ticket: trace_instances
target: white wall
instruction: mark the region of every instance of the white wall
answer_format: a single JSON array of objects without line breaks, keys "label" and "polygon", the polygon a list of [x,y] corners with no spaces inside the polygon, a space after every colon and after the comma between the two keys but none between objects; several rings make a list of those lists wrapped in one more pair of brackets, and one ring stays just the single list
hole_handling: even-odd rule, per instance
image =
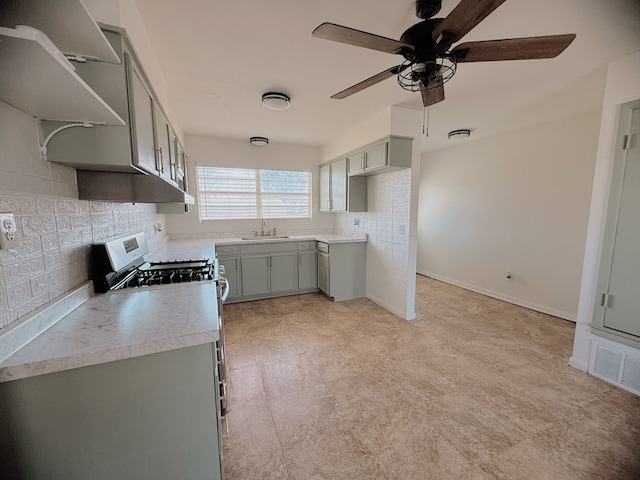
[{"label": "white wall", "polygon": [[[368,177],[367,181],[368,201],[368,212],[336,214],[336,230],[348,234],[368,234],[367,259],[367,297],[402,318],[415,319],[415,266],[417,235],[415,227],[417,220],[417,181],[419,177],[421,141],[421,112],[393,107],[385,110],[356,126],[342,137],[323,147],[323,162],[332,159],[390,134],[413,137],[412,154],[412,168]],[[360,226],[353,225],[356,219],[360,220]]]},{"label": "white wall", "polygon": [[604,233],[606,214],[615,150],[615,142],[621,104],[640,99],[640,51],[609,64],[606,80],[606,85],[597,152],[587,238],[574,344],[573,354],[570,360],[572,366],[587,371],[592,341],[589,324],[593,314],[593,304],[596,292],[597,278]]},{"label": "white wall", "polygon": [[[601,108],[592,108],[587,111],[491,137],[473,141],[473,137],[449,148],[423,155],[420,189],[418,229],[418,272],[492,296],[571,320],[576,318],[589,205],[596,153]],[[587,93],[591,99],[603,97],[605,71],[601,70],[584,80],[593,87]],[[507,270],[512,274],[511,282],[505,278]],[[599,76],[600,81],[593,82],[593,75]]]},{"label": "white wall", "polygon": [[[316,147],[276,144],[272,143],[264,147],[254,147],[246,140],[225,139],[203,136],[187,135],[185,148],[189,156],[188,174],[190,193],[197,196],[196,165],[203,165],[248,168],[261,168],[279,170],[308,171],[312,172],[312,183],[313,209],[311,219],[275,219],[266,221],[266,228],[270,229],[276,227],[280,234],[300,234],[333,232],[335,225],[335,218],[332,214],[319,212],[319,175],[320,149]],[[168,232],[174,238],[232,237],[250,235],[252,231],[261,229],[260,220],[207,220],[200,222],[197,206],[189,213],[182,215],[167,215]]]}]

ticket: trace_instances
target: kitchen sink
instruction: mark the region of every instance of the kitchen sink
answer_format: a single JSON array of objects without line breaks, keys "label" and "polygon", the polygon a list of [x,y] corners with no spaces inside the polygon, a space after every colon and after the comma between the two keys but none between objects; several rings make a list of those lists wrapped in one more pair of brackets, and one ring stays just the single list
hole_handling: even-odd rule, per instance
[{"label": "kitchen sink", "polygon": [[249,241],[250,240],[269,240],[286,239],[291,237],[285,235],[277,236],[268,236],[264,235],[266,236],[257,236],[243,237],[240,239]]}]

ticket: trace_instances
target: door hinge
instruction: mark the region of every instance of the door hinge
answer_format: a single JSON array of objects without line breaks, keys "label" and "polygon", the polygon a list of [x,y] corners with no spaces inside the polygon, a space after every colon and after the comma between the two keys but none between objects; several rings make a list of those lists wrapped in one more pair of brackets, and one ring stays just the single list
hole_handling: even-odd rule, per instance
[{"label": "door hinge", "polygon": [[612,306],[613,300],[613,296],[607,293],[603,293],[601,299],[601,306],[605,307],[606,308],[611,308]]},{"label": "door hinge", "polygon": [[624,135],[623,140],[623,144],[622,149],[625,150],[629,150],[630,148],[631,140],[630,142],[631,136],[627,134],[628,135]]}]

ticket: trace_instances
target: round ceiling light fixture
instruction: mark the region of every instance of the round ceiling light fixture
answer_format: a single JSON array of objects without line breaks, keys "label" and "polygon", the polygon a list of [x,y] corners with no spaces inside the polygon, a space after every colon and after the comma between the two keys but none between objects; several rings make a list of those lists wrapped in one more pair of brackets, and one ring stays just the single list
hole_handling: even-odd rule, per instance
[{"label": "round ceiling light fixture", "polygon": [[283,110],[289,108],[291,103],[290,97],[282,93],[274,92],[268,92],[262,95],[262,104],[267,108],[273,110]]},{"label": "round ceiling light fixture", "polygon": [[471,131],[468,129],[457,129],[459,130],[455,130],[448,133],[448,138],[451,139],[459,139],[468,138],[470,135]]},{"label": "round ceiling light fixture", "polygon": [[269,139],[265,137],[260,137],[256,136],[250,138],[250,143],[254,146],[259,146],[257,147],[265,146],[269,144]]}]

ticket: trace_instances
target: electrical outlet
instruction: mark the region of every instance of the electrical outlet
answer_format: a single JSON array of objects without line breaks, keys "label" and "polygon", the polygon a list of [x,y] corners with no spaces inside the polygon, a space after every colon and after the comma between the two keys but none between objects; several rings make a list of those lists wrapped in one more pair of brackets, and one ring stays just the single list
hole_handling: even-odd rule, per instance
[{"label": "electrical outlet", "polygon": [[17,231],[17,227],[14,214],[10,213],[0,213],[0,248],[4,250],[13,249],[18,246]]}]

